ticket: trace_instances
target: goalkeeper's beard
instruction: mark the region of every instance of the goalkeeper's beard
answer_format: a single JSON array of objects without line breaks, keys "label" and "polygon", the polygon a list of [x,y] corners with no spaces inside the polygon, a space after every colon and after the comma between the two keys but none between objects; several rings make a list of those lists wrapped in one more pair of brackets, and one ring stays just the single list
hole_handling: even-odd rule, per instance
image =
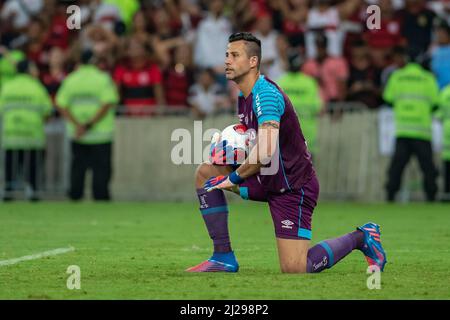
[{"label": "goalkeeper's beard", "polygon": [[251,69],[247,69],[249,70],[243,72],[240,74],[234,76],[234,77],[228,79],[233,81],[237,84],[238,84],[242,83],[245,79],[245,78],[249,73]]}]

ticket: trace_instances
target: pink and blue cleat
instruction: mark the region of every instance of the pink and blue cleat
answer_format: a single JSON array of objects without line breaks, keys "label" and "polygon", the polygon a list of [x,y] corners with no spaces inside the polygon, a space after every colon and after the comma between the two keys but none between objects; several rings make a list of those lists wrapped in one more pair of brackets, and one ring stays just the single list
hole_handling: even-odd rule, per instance
[{"label": "pink and blue cleat", "polygon": [[227,253],[214,253],[211,258],[197,265],[187,269],[184,271],[191,272],[236,272],[239,270],[239,266],[237,262],[233,252]]},{"label": "pink and blue cleat", "polygon": [[364,244],[361,250],[365,256],[369,266],[374,265],[378,266],[382,272],[383,271],[386,263],[387,263],[386,254],[381,244],[380,236],[381,234],[380,230],[380,226],[374,223],[370,222],[364,225],[356,228],[364,233]]}]

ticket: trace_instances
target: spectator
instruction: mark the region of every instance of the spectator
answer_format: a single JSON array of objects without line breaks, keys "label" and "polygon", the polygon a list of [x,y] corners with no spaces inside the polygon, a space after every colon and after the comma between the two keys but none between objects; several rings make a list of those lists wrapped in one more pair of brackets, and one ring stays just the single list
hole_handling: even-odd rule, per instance
[{"label": "spectator", "polygon": [[58,47],[64,50],[68,49],[70,43],[71,37],[70,31],[67,27],[67,15],[66,10],[68,5],[64,3],[54,1],[53,3],[54,7],[45,10],[50,10],[49,15],[49,19],[48,36],[46,44],[47,47]]},{"label": "spectator", "polygon": [[371,62],[368,47],[363,43],[358,43],[353,46],[350,65],[350,71],[347,83],[348,90],[347,95],[347,100],[350,101],[360,102],[372,109],[378,108],[382,103],[380,91],[380,77],[381,71],[372,65]]},{"label": "spectator", "polygon": [[40,72],[47,66],[48,60],[48,53],[49,47],[47,46],[48,34],[48,29],[45,22],[39,18],[33,18],[30,22],[26,33],[17,38],[11,42],[11,46],[15,48],[23,48],[29,60],[36,64]]},{"label": "spectator", "polygon": [[401,34],[401,28],[400,21],[395,16],[392,0],[379,0],[378,2],[381,12],[380,28],[367,29],[364,34],[364,38],[370,48],[369,52],[374,63],[378,68],[385,67],[390,50],[395,46],[407,44]]},{"label": "spectator", "polygon": [[181,7],[177,1],[171,0],[165,0],[164,3],[164,7],[169,17],[170,25],[172,29],[177,31],[177,33],[181,34],[183,26],[183,23],[181,19]]},{"label": "spectator", "polygon": [[398,18],[401,23],[402,28],[401,29],[402,36],[407,40],[407,45],[410,51],[419,54],[425,54],[431,43],[433,27],[433,22],[435,18],[435,14],[426,8],[424,0],[406,0],[405,9],[398,11]]},{"label": "spectator", "polygon": [[200,1],[194,0],[179,0],[178,2],[180,10],[180,11],[188,13],[191,17],[200,17],[201,14]]},{"label": "spectator", "polygon": [[257,21],[258,9],[251,0],[231,0],[231,7],[233,8],[232,12],[231,21],[233,26],[236,30],[247,31],[251,31],[256,21]]},{"label": "spectator", "polygon": [[[395,11],[403,9],[405,5],[405,0],[391,0],[392,4],[393,7]],[[374,4],[376,5],[380,5],[380,1],[382,0],[365,0],[366,3],[370,5]]]},{"label": "spectator", "polygon": [[227,98],[223,89],[219,84],[215,83],[215,72],[210,68],[208,69],[204,69],[198,73],[198,77],[197,81],[189,90],[189,96],[188,101],[192,108],[193,115],[195,119],[202,119],[230,106]]},{"label": "spectator", "polygon": [[353,12],[349,12],[347,17],[341,22],[341,29],[343,37],[343,55],[349,62],[351,54],[351,50],[353,43],[361,41],[363,39],[364,31],[367,25],[368,19],[367,6],[366,1],[359,1],[359,5],[355,5],[353,8]]},{"label": "spectator", "polygon": [[108,72],[112,71],[116,62],[120,43],[118,37],[111,31],[97,24],[91,24],[84,28],[83,27],[79,42],[75,48],[76,53],[88,50],[93,51],[96,61],[96,65],[101,69]]},{"label": "spectator", "polygon": [[315,4],[309,12],[307,23],[306,43],[307,57],[310,58],[315,58],[317,54],[315,44],[315,34],[322,31],[327,38],[327,54],[334,56],[342,56],[342,46],[343,36],[340,27],[340,22],[341,24],[339,13],[336,7],[331,6],[331,2],[326,0],[316,0],[312,3]]},{"label": "spectator", "polygon": [[40,76],[41,82],[43,83],[51,97],[54,104],[56,93],[67,74],[65,68],[65,53],[61,48],[57,47],[51,47],[49,54],[49,62],[48,67]]},{"label": "spectator", "polygon": [[80,21],[82,26],[90,25],[92,24],[93,16],[94,16],[95,6],[91,5],[93,0],[79,0],[79,3],[76,5],[79,5],[80,9]]},{"label": "spectator", "polygon": [[431,58],[431,69],[436,76],[440,89],[441,89],[450,84],[450,26],[443,22],[436,29],[436,35],[437,47],[433,50]]},{"label": "spectator", "polygon": [[205,18],[199,23],[197,34],[197,39],[194,46],[194,61],[197,66],[204,68],[213,68],[217,77],[225,83],[226,82],[224,74],[224,53],[226,50],[228,43],[228,38],[231,33],[232,27],[230,21],[223,14],[224,5],[223,0],[211,0],[209,3],[209,12]]},{"label": "spectator", "polygon": [[72,157],[69,197],[73,200],[79,200],[83,198],[85,173],[89,169],[93,170],[93,180],[92,191],[95,200],[110,200],[109,184],[111,176],[111,162],[114,125],[114,107],[118,101],[117,93],[113,82],[108,74],[91,64],[93,55],[92,51],[84,51],[82,57],[80,66],[64,80],[57,94],[56,99],[59,110],[66,120],[69,133],[71,139]]},{"label": "spectator", "polygon": [[429,9],[433,10],[436,15],[441,19],[445,21],[446,23],[450,25],[450,1],[446,0],[436,0],[432,1],[427,1],[427,5]]},{"label": "spectator", "polygon": [[288,71],[289,67],[288,55],[292,51],[296,52],[297,51],[301,51],[297,48],[289,47],[289,43],[287,37],[282,34],[277,37],[276,47],[277,51],[277,58],[275,59],[275,63],[269,70],[269,74],[272,80],[276,80],[280,78],[284,74]]},{"label": "spectator", "polygon": [[278,7],[281,12],[282,22],[281,21],[282,26],[281,29],[283,33],[287,36],[290,46],[295,47],[304,47],[305,43],[304,34],[306,28],[306,24],[308,16],[309,9],[307,0],[295,0],[281,1],[271,0],[272,6]]},{"label": "spectator", "polygon": [[317,33],[324,33],[328,40],[327,53],[331,56],[335,56],[339,57],[343,55],[343,45],[344,35],[341,23],[349,17],[361,5],[361,0],[348,0],[340,3],[340,4],[333,6],[331,0],[313,0],[313,6],[308,14],[307,25],[306,42],[307,58],[315,58],[317,54],[315,44],[315,38]]},{"label": "spectator", "polygon": [[267,0],[232,0],[228,7],[232,8],[230,17],[234,30],[245,31],[252,31],[260,16],[271,15],[272,12]]},{"label": "spectator", "polygon": [[187,0],[178,0],[178,6],[180,14],[180,19],[182,23],[182,32],[188,42],[191,42],[191,37],[189,34],[193,29],[197,28],[198,25],[202,18],[201,9],[197,1]]},{"label": "spectator", "polygon": [[192,45],[196,35],[196,29],[198,25],[202,18],[201,11],[196,1],[186,0],[179,0],[177,5],[179,15],[179,19],[181,22],[181,33],[185,41]]},{"label": "spectator", "polygon": [[170,67],[164,70],[164,90],[167,107],[188,107],[188,102],[189,88],[194,81],[191,48],[188,43],[176,48],[173,60]]},{"label": "spectator", "polygon": [[156,107],[165,105],[164,93],[162,86],[162,75],[159,66],[153,62],[150,56],[150,49],[148,43],[147,45],[135,38],[130,38],[127,46],[128,50],[126,59],[122,63],[118,64],[114,72],[114,79],[121,94],[121,102],[125,107],[125,114],[131,116],[156,115]]},{"label": "spectator", "polygon": [[261,40],[262,51],[264,54],[261,59],[261,73],[265,74],[271,79],[275,79],[280,76],[281,72],[279,71],[280,59],[281,59],[278,53],[278,40],[279,36],[278,32],[273,29],[272,17],[267,14],[259,17],[256,23],[256,29],[253,33],[257,38]]},{"label": "spectator", "polygon": [[26,60],[21,60],[17,66],[17,75],[3,86],[0,93],[0,112],[3,124],[2,140],[2,147],[5,152],[5,190],[4,201],[13,200],[12,193],[14,185],[18,178],[17,174],[21,166],[24,173],[24,179],[29,185],[27,195],[28,199],[34,201],[39,199],[38,193],[43,186],[38,182],[44,164],[43,159],[45,143],[44,123],[51,111],[52,105],[49,97],[45,89],[40,82],[36,79],[37,73],[37,69]]},{"label": "spectator", "polygon": [[180,26],[177,22],[173,22],[167,12],[164,8],[159,8],[154,10],[152,14],[153,20],[154,35],[152,37],[152,45],[154,49],[159,61],[162,68],[168,67],[170,63],[174,48],[184,43],[185,42],[183,38],[180,34]]},{"label": "spectator", "polygon": [[137,11],[133,17],[132,22],[130,29],[132,29],[130,31],[131,37],[136,38],[143,42],[149,41],[150,37],[150,26],[147,22],[144,12],[144,11],[139,10],[141,11]]},{"label": "spectator", "polygon": [[114,33],[117,24],[123,20],[121,13],[119,9],[115,3],[110,3],[114,1],[94,0],[90,0],[82,6],[82,12],[83,20],[82,24],[86,24],[88,22],[93,24],[98,25],[107,30]]},{"label": "spectator", "polygon": [[0,14],[2,22],[1,24],[5,23],[11,25],[15,31],[21,32],[25,30],[31,21],[33,17],[36,17],[40,15],[41,11],[44,7],[44,0],[8,0],[4,5]]},{"label": "spectator", "polygon": [[318,81],[320,88],[322,100],[326,103],[343,101],[346,96],[346,85],[349,74],[348,65],[345,59],[341,57],[333,57],[328,55],[327,50],[327,39],[325,35],[319,33],[315,39],[317,55],[315,59],[308,59],[302,68],[303,72],[313,77]]}]

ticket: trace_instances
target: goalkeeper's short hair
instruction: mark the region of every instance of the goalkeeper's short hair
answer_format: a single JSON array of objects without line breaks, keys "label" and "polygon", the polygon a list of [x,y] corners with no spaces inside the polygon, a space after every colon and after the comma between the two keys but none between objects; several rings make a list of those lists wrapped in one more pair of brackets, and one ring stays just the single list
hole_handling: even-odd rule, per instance
[{"label": "goalkeeper's short hair", "polygon": [[246,45],[246,52],[249,58],[257,55],[258,61],[257,67],[259,71],[261,58],[262,57],[261,48],[261,41],[251,33],[249,32],[238,32],[231,35],[228,40],[229,43],[242,40],[245,41]]}]

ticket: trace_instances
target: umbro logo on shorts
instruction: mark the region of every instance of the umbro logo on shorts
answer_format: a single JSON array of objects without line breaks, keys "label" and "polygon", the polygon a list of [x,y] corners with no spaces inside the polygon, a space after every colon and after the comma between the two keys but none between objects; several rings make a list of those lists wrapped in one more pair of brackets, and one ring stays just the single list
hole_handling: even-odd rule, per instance
[{"label": "umbro logo on shorts", "polygon": [[281,221],[282,225],[283,223],[282,228],[292,229],[292,225],[294,224],[292,221],[288,220],[285,220]]}]

